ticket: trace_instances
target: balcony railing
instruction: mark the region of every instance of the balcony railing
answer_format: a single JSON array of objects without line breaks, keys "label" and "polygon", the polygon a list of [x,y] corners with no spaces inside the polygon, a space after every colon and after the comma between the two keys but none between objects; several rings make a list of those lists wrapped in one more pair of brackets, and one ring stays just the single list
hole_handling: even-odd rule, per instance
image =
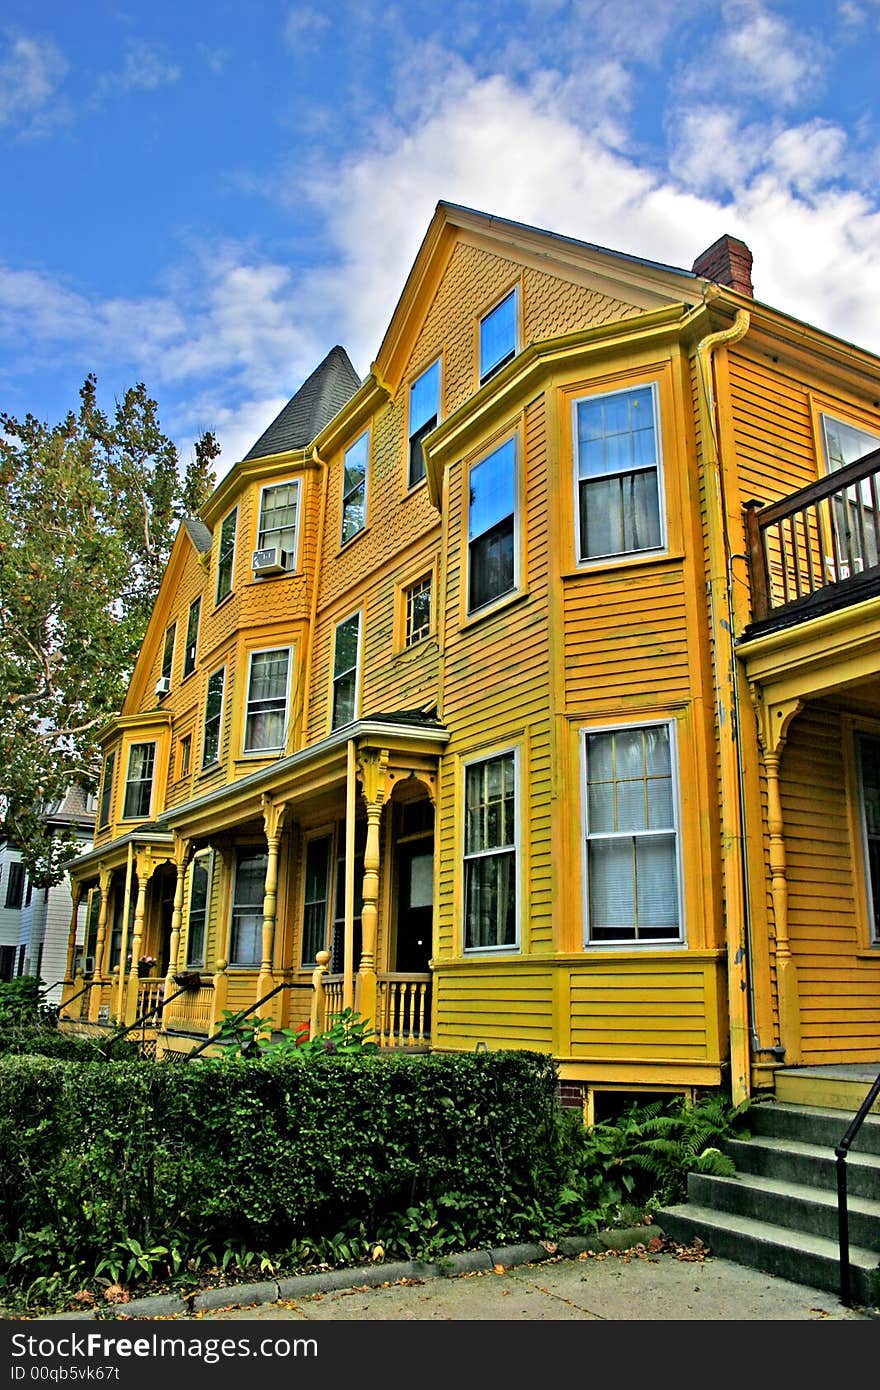
[{"label": "balcony railing", "polygon": [[880,451],[876,450],[773,504],[747,503],[745,513],[754,619],[758,621],[799,605],[810,608],[844,584],[850,589],[860,589],[863,580],[880,576]]}]

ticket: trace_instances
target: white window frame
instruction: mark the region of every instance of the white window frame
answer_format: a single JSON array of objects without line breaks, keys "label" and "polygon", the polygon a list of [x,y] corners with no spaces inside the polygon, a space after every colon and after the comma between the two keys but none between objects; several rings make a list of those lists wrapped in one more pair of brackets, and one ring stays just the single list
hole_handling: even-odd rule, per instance
[{"label": "white window frame", "polygon": [[[132,820],[149,819],[153,804],[157,766],[157,746],[155,740],[140,740],[130,744],[128,750],[128,757],[125,782],[123,792],[123,803],[121,820]],[[128,787],[133,784],[131,773],[131,766],[133,753],[136,748],[145,748],[150,746],[153,751],[150,777],[149,781],[150,791],[147,809],[130,815],[126,813],[126,805],[128,798]],[[145,779],[137,779],[138,785],[143,785]]]},{"label": "white window frame", "polygon": [[[187,679],[196,669],[201,615],[201,595],[197,595],[190,604],[187,616],[187,625],[185,635],[185,642],[183,668],[183,680]],[[194,638],[190,642],[190,631],[192,617],[194,610],[196,615]],[[190,648],[192,648],[192,658],[190,662]]]},{"label": "white window frame", "polygon": [[[220,525],[218,545],[217,575],[215,593],[215,607],[225,600],[234,592],[235,564],[239,528],[238,523],[238,507],[236,504],[224,517]],[[220,586],[223,569],[223,554],[222,550],[223,536],[223,529],[229,518],[234,518],[232,544],[229,554],[229,588],[222,596],[220,593]]]},{"label": "white window frame", "polygon": [[[516,283],[506,291],[480,316],[477,331],[478,381],[481,387],[521,352],[520,300],[520,286]],[[482,357],[482,327],[511,297],[513,301],[514,342],[512,351],[503,357],[495,364],[484,371]]]},{"label": "white window frame", "polygon": [[[462,761],[462,772],[460,784],[461,808],[461,925],[462,952],[466,955],[493,955],[517,953],[521,952],[522,930],[522,812],[521,750],[517,743],[484,752]],[[514,857],[515,935],[513,942],[496,945],[467,945],[468,920],[467,867],[469,861],[508,852],[510,847],[504,846],[469,853],[467,849],[467,782],[468,770],[507,757],[513,757],[514,801],[514,842],[512,848]]]},{"label": "white window frame", "polygon": [[473,608],[471,601],[471,548],[474,542],[487,533],[483,530],[478,537],[470,537],[471,507],[469,501],[467,508],[465,578],[466,600],[466,619],[477,618],[521,591],[522,583],[521,571],[520,464],[520,441],[518,432],[514,432],[472,461],[467,468],[466,490],[469,494],[471,473],[509,445],[513,446],[513,581],[510,588]]},{"label": "white window frame", "polygon": [[[293,646],[286,646],[254,649],[249,653],[248,671],[242,733],[242,751],[244,756],[255,757],[263,757],[270,754],[282,752],[286,746],[289,724],[289,714],[291,679],[293,660]],[[287,653],[287,661],[284,703],[284,716],[282,738],[280,744],[262,748],[247,747],[248,722],[251,703],[251,688],[254,658],[265,653]]]},{"label": "white window frame", "polygon": [[160,674],[162,678],[168,680],[170,689],[172,678],[176,639],[177,623],[175,619],[166,629],[163,646],[162,668]]},{"label": "white window frame", "polygon": [[[371,432],[368,428],[361,432],[343,454],[342,477],[342,492],[340,546],[345,546],[366,530],[369,489],[369,481],[371,446]],[[346,538],[345,532],[346,526],[346,510],[350,499],[359,488],[350,490],[346,494],[345,481],[346,458],[360,445],[366,439],[363,480],[363,517],[362,524]]]},{"label": "white window frame", "polygon": [[[440,423],[443,381],[442,374],[442,354],[428,364],[409,384],[407,396],[407,459],[406,463],[407,487],[411,492],[425,481],[426,473],[424,454],[422,453],[422,471],[420,477],[413,479],[412,472],[412,463],[413,441],[417,435],[430,433]],[[435,368],[437,369],[437,388],[436,409],[431,426],[426,429],[427,422],[413,430],[412,425],[412,405],[413,393],[420,382]],[[421,451],[421,438],[418,445]],[[428,416],[428,422],[433,417]]]},{"label": "white window frame", "polygon": [[[863,862],[863,880],[866,908],[868,935],[868,941],[871,947],[880,947],[880,922],[875,921],[874,906],[874,886],[871,870],[870,839],[867,819],[865,799],[865,789],[862,759],[862,747],[865,740],[880,746],[880,734],[863,729],[856,731],[855,737],[856,753],[856,773],[858,792],[860,827]],[[875,887],[880,896],[880,883]]]},{"label": "white window frame", "polygon": [[[188,968],[205,968],[207,957],[207,943],[214,864],[214,850],[208,849],[194,855],[190,867],[189,898],[187,909],[185,964]],[[192,958],[191,945],[192,883],[195,869],[200,862],[204,864],[207,876],[205,904],[205,916],[201,958],[197,961]]]},{"label": "white window frame", "polygon": [[[434,631],[434,571],[431,569],[415,580],[403,587],[403,648],[407,650],[428,639]],[[429,607],[427,629],[416,636],[412,636],[411,627],[411,601],[417,590],[421,591],[427,586]]]},{"label": "white window frame", "polygon": [[[271,541],[267,542],[264,537],[274,531],[280,531],[289,528],[270,528],[268,533],[262,526],[264,501],[266,494],[283,487],[293,487],[296,493],[296,519],[294,525],[294,542],[292,550],[288,552],[290,556],[290,562],[285,572],[292,573],[298,569],[301,526],[302,480],[298,477],[265,484],[261,489],[257,517],[256,550],[268,548],[272,545]],[[282,549],[279,542],[278,549]]]},{"label": "white window frame", "polygon": [[[657,718],[627,722],[583,727],[579,730],[582,866],[583,898],[582,906],[583,949],[593,951],[636,951],[642,953],[657,950],[665,951],[681,949],[687,946],[683,862],[683,841],[681,821],[680,772],[677,722],[675,718]],[[587,746],[589,738],[601,734],[641,731],[664,726],[669,734],[669,744],[676,861],[675,883],[678,900],[678,937],[640,939],[636,936],[617,941],[593,940],[590,933],[589,822],[587,769]],[[630,832],[612,832],[622,837]],[[611,838],[606,832],[601,838]]]},{"label": "white window frame", "polygon": [[[827,513],[831,554],[825,560],[827,577],[832,582],[851,577],[851,569],[856,575],[877,562],[878,542],[876,513],[869,478],[846,489],[845,499],[839,494],[829,500]],[[832,463],[828,426],[839,426],[853,431],[872,441],[876,449],[880,447],[880,434],[830,410],[820,410],[819,417],[824,467],[826,476],[832,475],[856,459]],[[849,524],[852,515],[860,510],[862,514],[862,526]],[[852,539],[844,545],[841,530],[847,531]],[[861,539],[864,534],[867,553],[862,553]],[[868,448],[865,453],[874,452]]]},{"label": "white window frame", "polygon": [[[363,639],[363,610],[359,609],[334,625],[331,655],[330,716],[330,726],[331,732],[357,720],[360,705]],[[340,628],[354,619],[358,621],[358,632],[352,719],[336,724],[335,719],[335,699],[338,676],[335,671],[337,636]]]},{"label": "white window frame", "polygon": [[[200,764],[201,771],[205,771],[220,764],[222,751],[223,725],[225,706],[227,682],[226,675],[226,664],[224,663],[209,674],[205,690],[205,697],[203,709],[202,732],[202,744]],[[222,674],[222,683],[220,707],[218,717],[218,739],[216,756],[209,761],[205,760],[207,725],[207,703],[210,690],[210,682],[218,673]]]},{"label": "white window frame", "polygon": [[[659,380],[655,379],[648,381],[636,381],[620,387],[585,392],[572,401],[571,426],[573,465],[574,537],[576,564],[581,568],[590,568],[623,561],[628,562],[641,557],[653,557],[665,553],[668,546],[662,435],[661,424]],[[658,517],[660,539],[656,546],[610,552],[601,555],[587,556],[582,554],[580,518],[580,484],[577,409],[582,402],[608,398],[647,388],[651,389],[655,444]],[[623,473],[637,470],[624,470],[607,476],[620,477]]]}]

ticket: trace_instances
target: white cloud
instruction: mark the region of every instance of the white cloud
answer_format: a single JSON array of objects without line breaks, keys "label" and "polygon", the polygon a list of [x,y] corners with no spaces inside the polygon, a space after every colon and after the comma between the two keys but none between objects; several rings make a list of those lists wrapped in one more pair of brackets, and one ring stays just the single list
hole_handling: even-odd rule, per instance
[{"label": "white cloud", "polygon": [[776,107],[793,106],[813,98],[823,79],[824,45],[815,34],[809,34],[767,8],[758,0],[727,0],[722,9],[724,27],[720,35],[708,44],[700,45],[696,56],[687,63],[682,78],[684,89],[697,92],[731,91],[753,95]]},{"label": "white cloud", "polygon": [[152,294],[102,300],[35,269],[0,272],[0,333],[15,343],[20,362],[52,357],[118,372],[127,364],[161,393],[163,423],[190,441],[204,428],[215,429],[223,448],[223,468],[245,452],[334,343],[343,343],[360,373],[371,363],[438,200],[452,201],[686,269],[724,231],[743,238],[754,252],[753,275],[758,298],[880,354],[880,332],[874,307],[880,298],[880,215],[867,194],[848,188],[835,175],[848,156],[845,132],[825,121],[748,120],[718,103],[676,113],[682,133],[668,168],[647,166],[617,140],[614,119],[600,106],[595,118],[571,103],[566,75],[546,70],[523,85],[497,74],[480,79],[467,64],[433,47],[412,55],[407,100],[389,104],[379,124],[364,130],[362,146],[343,162],[312,170],[304,185],[301,160],[290,173],[291,200],[313,204],[313,261],[306,267],[288,266],[248,245],[229,242],[192,251]]},{"label": "white cloud", "polygon": [[48,40],[21,34],[9,40],[5,51],[0,58],[0,125],[16,125],[37,132],[43,123],[54,115],[50,105],[68,70],[68,63],[59,48]]},{"label": "white cloud", "polygon": [[155,46],[141,41],[129,42],[122,70],[116,73],[103,75],[98,84],[99,90],[104,93],[112,90],[133,91],[153,91],[163,86],[175,84],[182,74],[179,66],[166,61]]},{"label": "white cloud", "polygon": [[317,44],[323,32],[330,24],[328,16],[319,10],[306,5],[296,5],[289,10],[284,27],[284,40],[288,48],[297,53],[313,49]]}]

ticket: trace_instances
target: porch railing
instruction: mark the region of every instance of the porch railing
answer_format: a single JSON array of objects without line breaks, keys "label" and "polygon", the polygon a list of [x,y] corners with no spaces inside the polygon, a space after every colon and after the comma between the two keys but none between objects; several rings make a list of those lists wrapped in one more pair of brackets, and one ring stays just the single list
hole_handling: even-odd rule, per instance
[{"label": "porch railing", "polygon": [[745,515],[754,620],[759,620],[830,588],[874,571],[880,573],[880,451],[879,449],[768,506],[755,501],[746,504]]},{"label": "porch railing", "polygon": [[[380,1047],[419,1048],[427,1045],[430,1037],[431,978],[429,973],[381,972],[377,975],[377,1015],[375,1023],[376,1041]],[[317,1016],[323,1028],[328,1029],[343,1010],[344,980],[342,975],[322,974],[316,987],[320,994]]]},{"label": "porch railing", "polygon": [[162,1004],[165,983],[164,978],[151,978],[139,979],[138,986],[137,1004],[136,1013],[137,1017],[153,1013]]},{"label": "porch railing", "polygon": [[418,1047],[426,1044],[430,1035],[430,974],[385,973],[378,976],[378,999],[376,1029],[378,1044],[383,1047]]},{"label": "porch railing", "polygon": [[849,1248],[848,1206],[846,1161],[849,1150],[865,1119],[880,1095],[880,1075],[879,1073],[835,1149],[837,1190],[840,1281],[840,1300],[846,1307],[851,1305],[851,1286]]},{"label": "porch railing", "polygon": [[167,1029],[189,1033],[208,1034],[211,1028],[213,1012],[214,992],[213,980],[203,980],[198,990],[181,995],[163,1010],[163,1026]]}]

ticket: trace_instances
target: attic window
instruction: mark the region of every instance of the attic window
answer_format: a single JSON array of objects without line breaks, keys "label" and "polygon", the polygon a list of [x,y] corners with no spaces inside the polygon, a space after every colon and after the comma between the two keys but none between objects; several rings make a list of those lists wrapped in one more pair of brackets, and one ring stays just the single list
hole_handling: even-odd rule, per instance
[{"label": "attic window", "polygon": [[409,394],[409,442],[408,485],[411,489],[425,478],[425,463],[422,446],[423,439],[436,426],[439,416],[440,378],[440,364],[439,359],[429,367],[411,384]]},{"label": "attic window", "polygon": [[518,304],[518,292],[515,288],[481,319],[479,329],[479,379],[481,385],[516,355],[517,350]]}]

